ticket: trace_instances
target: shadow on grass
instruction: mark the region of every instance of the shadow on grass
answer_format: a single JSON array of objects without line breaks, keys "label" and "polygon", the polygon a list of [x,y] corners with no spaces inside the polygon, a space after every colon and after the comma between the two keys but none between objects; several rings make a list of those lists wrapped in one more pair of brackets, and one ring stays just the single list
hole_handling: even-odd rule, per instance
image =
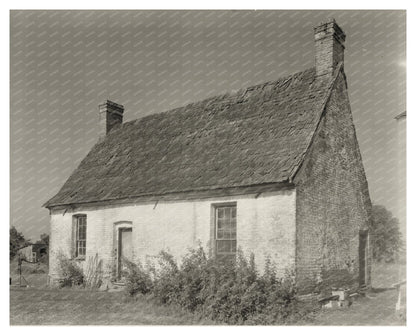
[{"label": "shadow on grass", "polygon": [[387,291],[398,290],[394,287],[382,287],[378,288],[371,288],[370,292],[373,293],[382,293]]}]

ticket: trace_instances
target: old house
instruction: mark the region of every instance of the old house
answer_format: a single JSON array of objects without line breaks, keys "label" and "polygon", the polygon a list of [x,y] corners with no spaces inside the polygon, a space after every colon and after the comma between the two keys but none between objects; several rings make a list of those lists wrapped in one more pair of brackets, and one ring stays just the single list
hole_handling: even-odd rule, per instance
[{"label": "old house", "polygon": [[363,284],[369,284],[369,249],[367,229],[371,216],[371,206],[366,179],[351,113],[343,64],[345,34],[333,19],[315,27],[315,67],[269,82],[247,88],[233,94],[225,94],[166,112],[123,123],[124,106],[108,101],[99,106],[101,134],[98,141],[56,195],[44,205],[50,210],[51,231],[50,250],[50,279],[58,279],[57,254],[63,253],[85,267],[87,258],[97,255],[103,262],[105,276],[117,278],[121,274],[123,257],[133,260],[143,260],[165,249],[178,258],[200,243],[218,257],[235,256],[238,247],[245,253],[253,252],[260,270],[264,265],[266,255],[274,261],[281,275],[288,270],[293,271],[300,286],[350,278]]}]

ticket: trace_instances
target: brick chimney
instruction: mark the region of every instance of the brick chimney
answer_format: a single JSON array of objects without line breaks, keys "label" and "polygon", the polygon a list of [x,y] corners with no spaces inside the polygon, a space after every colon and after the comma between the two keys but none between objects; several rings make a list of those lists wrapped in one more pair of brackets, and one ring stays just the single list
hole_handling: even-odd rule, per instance
[{"label": "brick chimney", "polygon": [[122,124],[123,118],[124,107],[109,100],[104,103],[99,105],[99,111],[100,139],[104,138],[113,128],[117,127]]},{"label": "brick chimney", "polygon": [[345,34],[335,21],[335,19],[329,19],[314,28],[315,44],[315,60],[316,76],[328,75],[332,76],[337,65],[339,63],[344,61],[344,52]]}]

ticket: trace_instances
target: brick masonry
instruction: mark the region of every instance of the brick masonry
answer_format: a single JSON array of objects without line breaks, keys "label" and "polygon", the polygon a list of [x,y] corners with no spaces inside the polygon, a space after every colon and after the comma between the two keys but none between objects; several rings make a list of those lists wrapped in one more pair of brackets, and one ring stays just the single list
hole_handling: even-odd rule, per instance
[{"label": "brick masonry", "polygon": [[297,248],[296,265],[296,273],[299,286],[306,288],[310,285],[331,280],[331,285],[336,285],[337,281],[342,282],[349,279],[356,284],[358,276],[358,254],[359,232],[368,228],[371,218],[371,205],[366,178],[361,158],[350,109],[345,78],[342,71],[334,84],[334,88],[325,109],[324,114],[316,132],[311,146],[300,170],[294,180],[297,187],[297,202],[296,206],[297,222],[296,244]]},{"label": "brick masonry", "polygon": [[100,137],[103,139],[107,133],[109,133],[112,129],[117,127],[121,125],[123,121],[124,106],[123,106],[108,100],[99,106],[99,117]]},{"label": "brick masonry", "polygon": [[315,62],[316,76],[319,77],[323,75],[327,75],[332,76],[337,65],[344,61],[344,51],[345,35],[341,28],[336,24],[335,20],[330,20],[314,28],[315,38]]}]

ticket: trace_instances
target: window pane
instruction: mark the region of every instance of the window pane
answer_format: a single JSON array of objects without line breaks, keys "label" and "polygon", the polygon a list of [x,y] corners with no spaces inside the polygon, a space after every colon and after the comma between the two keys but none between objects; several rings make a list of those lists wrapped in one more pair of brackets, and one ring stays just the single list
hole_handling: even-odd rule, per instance
[{"label": "window pane", "polygon": [[80,216],[82,217],[78,217],[77,234],[77,238],[81,240],[86,239],[86,217],[84,216]]},{"label": "window pane", "polygon": [[82,236],[81,224],[79,223],[78,222],[77,234],[77,238],[78,240],[83,239]]},{"label": "window pane", "polygon": [[227,240],[223,240],[221,241],[217,241],[217,253],[225,253],[230,252],[231,248],[231,242]]},{"label": "window pane", "polygon": [[230,239],[234,239],[235,241],[236,237],[236,232],[234,229],[232,232],[231,230]]},{"label": "window pane", "polygon": [[230,218],[231,214],[231,208],[224,208],[225,214],[225,218],[227,218],[227,220]]},{"label": "window pane", "polygon": [[231,248],[231,252],[236,253],[237,249],[237,244],[236,240],[232,240],[234,241],[231,241],[232,245]]},{"label": "window pane", "polygon": [[85,256],[86,252],[86,242],[84,241],[78,241],[77,243],[78,247],[77,245],[78,256]]},{"label": "window pane", "polygon": [[218,208],[218,218],[223,218],[224,216],[224,212],[223,208]]},{"label": "window pane", "polygon": [[232,218],[236,218],[236,207],[234,207],[232,208],[232,212],[231,216]]},{"label": "window pane", "polygon": [[235,228],[236,226],[236,218],[232,218],[230,221],[230,225]]},{"label": "window pane", "polygon": [[236,240],[218,240],[217,243],[217,248],[216,252],[219,254],[235,254],[237,249],[237,247]]},{"label": "window pane", "polygon": [[230,231],[231,229],[231,223],[228,221],[227,221],[224,226],[224,230],[226,230]]}]

